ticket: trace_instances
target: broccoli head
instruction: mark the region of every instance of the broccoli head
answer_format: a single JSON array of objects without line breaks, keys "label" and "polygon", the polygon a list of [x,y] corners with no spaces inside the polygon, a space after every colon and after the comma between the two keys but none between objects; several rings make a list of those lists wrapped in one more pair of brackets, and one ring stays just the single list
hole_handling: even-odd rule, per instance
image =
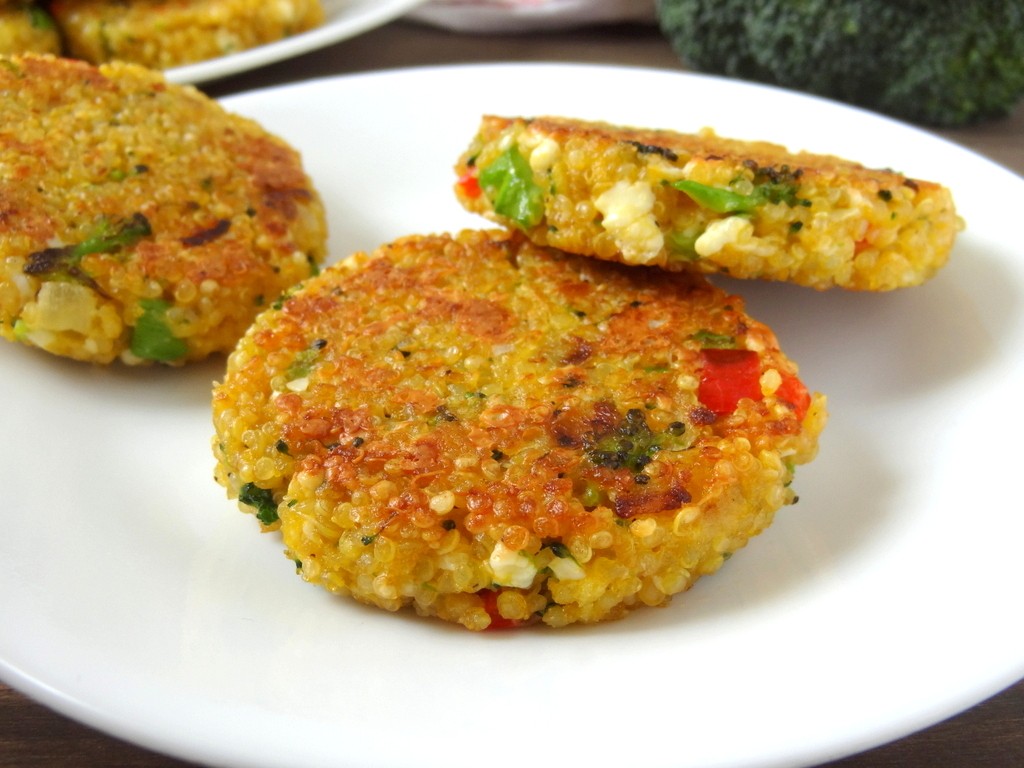
[{"label": "broccoli head", "polygon": [[953,127],[1009,114],[1024,93],[1024,4],[1018,0],[980,0],[966,3],[949,0],[782,0],[657,0],[661,29],[683,61],[698,70],[779,85],[840,100],[926,125]]}]

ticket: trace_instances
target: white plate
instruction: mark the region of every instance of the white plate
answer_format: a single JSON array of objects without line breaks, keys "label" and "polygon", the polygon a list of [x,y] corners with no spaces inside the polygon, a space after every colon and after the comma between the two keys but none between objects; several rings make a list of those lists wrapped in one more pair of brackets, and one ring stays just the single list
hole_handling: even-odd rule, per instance
[{"label": "white plate", "polygon": [[813,98],[726,80],[647,70],[561,65],[498,65],[398,71],[307,83],[230,98],[226,103],[298,145],[328,205],[335,258],[403,235],[483,225],[453,202],[451,165],[474,133],[480,113],[559,114],[689,130],[712,124],[724,135],[767,139],[892,167],[949,184],[968,223],[948,268],[924,287],[883,295],[812,291],[782,284],[735,283],[755,316],[772,324],[810,385],[829,394],[832,414],[817,460],[796,475],[800,504],[782,511],[771,529],[666,609],[640,611],[619,623],[567,629],[475,634],[437,622],[360,607],[301,582],[274,535],[263,536],[211,480],[209,389],[222,361],[179,371],[89,368],[11,344],[0,345],[3,497],[0,551],[0,673],[9,683],[74,718],[155,749],[202,762],[238,766],[517,766],[532,758],[548,765],[791,766],[824,761],[893,739],[966,708],[1024,676],[1024,626],[1019,548],[1024,526],[1019,488],[1024,374],[1024,241],[1009,208],[1024,197],[1024,180],[965,150],[893,121]]},{"label": "white plate", "polygon": [[171,82],[195,84],[243,72],[300,55],[358,35],[391,21],[424,2],[424,0],[322,0],[325,12],[325,22],[317,28],[234,54],[166,70],[165,75]]}]

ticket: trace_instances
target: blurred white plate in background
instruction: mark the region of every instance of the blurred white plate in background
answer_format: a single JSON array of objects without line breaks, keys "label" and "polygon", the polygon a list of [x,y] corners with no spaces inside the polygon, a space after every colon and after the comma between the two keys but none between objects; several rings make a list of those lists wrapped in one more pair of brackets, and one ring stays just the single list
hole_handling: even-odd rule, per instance
[{"label": "blurred white plate in background", "polygon": [[422,3],[425,0],[323,0],[326,20],[320,27],[273,42],[233,54],[170,69],[164,73],[170,82],[196,84],[243,72],[300,55],[358,35],[395,19]]}]

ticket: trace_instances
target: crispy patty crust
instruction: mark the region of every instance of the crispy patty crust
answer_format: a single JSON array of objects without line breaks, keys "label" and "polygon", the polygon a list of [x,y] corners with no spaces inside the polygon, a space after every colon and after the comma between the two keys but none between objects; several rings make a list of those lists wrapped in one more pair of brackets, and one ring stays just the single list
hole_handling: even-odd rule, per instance
[{"label": "crispy patty crust", "polygon": [[819,289],[834,287],[879,291],[915,285],[927,280],[945,263],[961,223],[948,190],[938,184],[912,179],[889,170],[873,170],[836,157],[791,152],[778,145],[721,138],[709,131],[691,135],[550,117],[532,119],[485,116],[475,137],[457,163],[456,195],[464,207],[496,222],[525,231],[535,242],[602,259],[738,277],[789,281]]},{"label": "crispy patty crust", "polygon": [[70,54],[96,64],[117,59],[160,69],[164,69],[235,53],[311,29],[323,23],[324,13],[320,0],[275,0],[269,3],[258,0],[134,0],[129,3],[122,0],[54,0],[50,7],[62,30]]},{"label": "crispy patty crust", "polygon": [[478,630],[540,621],[555,626],[617,618],[636,605],[660,605],[710,572],[771,522],[776,509],[795,500],[790,485],[796,465],[812,459],[826,417],[823,396],[809,394],[770,330],[744,313],[742,299],[728,295],[697,274],[618,265],[538,247],[517,232],[463,232],[454,236],[409,237],[333,265],[260,315],[229,358],[226,375],[213,394],[215,476],[244,511],[255,514],[264,530],[280,530],[288,557],[307,581],[391,611],[406,607]]},{"label": "crispy patty crust", "polygon": [[251,121],[231,114],[193,88],[167,84],[160,75],[140,67],[117,63],[96,68],[81,62],[37,55],[0,60],[0,335],[67,357],[104,364],[119,358],[129,364],[158,361],[175,365],[230,350],[260,309],[288,287],[315,272],[326,251],[326,226],[323,208],[295,150]]}]

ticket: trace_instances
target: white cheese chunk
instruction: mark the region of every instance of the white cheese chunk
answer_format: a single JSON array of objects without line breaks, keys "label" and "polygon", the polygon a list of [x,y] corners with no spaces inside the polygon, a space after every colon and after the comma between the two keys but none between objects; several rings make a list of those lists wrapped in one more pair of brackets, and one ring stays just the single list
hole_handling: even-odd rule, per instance
[{"label": "white cheese chunk", "polygon": [[548,567],[558,580],[578,580],[585,578],[585,573],[583,569],[576,560],[571,557],[560,557],[556,556],[549,562]]},{"label": "white cheese chunk", "polygon": [[544,174],[552,168],[560,152],[559,144],[553,139],[546,137],[534,148],[529,157],[529,163],[533,171],[538,174]]},{"label": "white cheese chunk", "polygon": [[499,541],[493,549],[489,559],[489,563],[494,576],[494,582],[500,585],[518,588],[529,588],[532,584],[533,580],[537,573],[537,568],[528,557],[507,547]]},{"label": "white cheese chunk", "polygon": [[603,193],[593,203],[602,216],[602,227],[612,235],[626,262],[632,264],[643,264],[652,262],[664,247],[664,239],[653,213],[655,197],[648,184],[640,181],[631,183],[623,180],[618,182]]},{"label": "white cheese chunk", "polygon": [[694,248],[698,255],[706,257],[716,254],[728,245],[735,245],[742,241],[750,238],[753,233],[753,224],[747,219],[741,216],[730,216],[710,223],[704,232],[695,241]]}]

